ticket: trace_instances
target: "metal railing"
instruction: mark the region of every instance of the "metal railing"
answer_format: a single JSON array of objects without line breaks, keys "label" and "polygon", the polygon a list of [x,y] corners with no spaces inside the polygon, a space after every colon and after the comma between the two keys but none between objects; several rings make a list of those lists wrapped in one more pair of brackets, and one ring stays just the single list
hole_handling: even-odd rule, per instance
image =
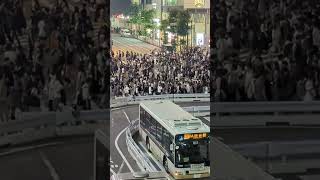
[{"label": "metal railing", "polygon": [[0,124],[0,145],[13,145],[23,143],[31,142],[37,140],[48,138],[63,136],[76,135],[94,134],[95,130],[103,126],[107,119],[109,119],[108,114],[109,116],[108,110],[96,110],[94,111],[80,111],[78,116],[74,116],[71,111],[69,112],[36,112],[38,113],[26,112],[22,113],[19,119],[3,123]]},{"label": "metal railing", "polygon": [[[267,158],[274,158],[286,156],[290,156],[312,154],[320,154],[320,141],[318,140],[302,140],[300,141],[276,142],[262,142],[254,143],[242,144],[230,145],[231,148],[236,151],[245,156],[252,158],[264,159]],[[265,153],[268,152],[267,154]]]},{"label": "metal railing", "polygon": [[190,113],[194,116],[210,116],[210,106],[193,106],[191,107],[182,107],[184,110]]},{"label": "metal railing", "polygon": [[[108,109],[104,110],[100,110],[80,111],[78,115],[74,115],[72,111],[62,112],[23,112],[18,116],[16,120],[7,122],[0,123],[0,145],[11,145],[30,142],[42,139],[60,136],[93,134],[95,130],[108,120],[110,120],[110,114]],[[137,104],[142,101],[160,99],[173,99],[173,95],[157,95],[153,96],[117,98],[112,101],[111,107],[119,107],[133,104]],[[174,97],[174,101],[180,102],[209,101],[209,94],[176,94]]]},{"label": "metal railing", "polygon": [[156,95],[146,96],[126,97],[117,97],[111,100],[111,108],[113,108],[130,105],[139,104],[139,102],[143,101],[154,100],[162,100],[166,99],[167,100],[171,100],[175,102],[209,102],[210,100],[210,94],[198,93],[200,94],[174,94]]},{"label": "metal railing", "polygon": [[139,167],[143,168],[143,170],[150,172],[156,172],[157,170],[153,165],[149,159],[146,155],[139,147],[133,139],[131,134],[135,134],[138,130],[138,126],[133,124],[136,122],[135,120],[135,122],[130,124],[131,125],[127,128],[126,135],[126,141],[128,149],[128,150],[131,155],[136,161]]},{"label": "metal railing", "polygon": [[212,110],[210,111],[214,114],[211,114],[212,123],[214,127],[223,127],[234,126],[232,127],[245,126],[247,127],[252,126],[315,126],[320,126],[320,102],[316,101],[310,102],[296,101],[294,102],[254,102],[222,103],[215,103],[211,104]]}]

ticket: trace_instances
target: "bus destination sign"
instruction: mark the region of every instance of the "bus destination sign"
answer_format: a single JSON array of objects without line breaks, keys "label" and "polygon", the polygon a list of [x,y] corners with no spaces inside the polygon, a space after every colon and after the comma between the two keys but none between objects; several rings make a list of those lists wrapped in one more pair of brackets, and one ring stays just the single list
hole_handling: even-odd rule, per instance
[{"label": "bus destination sign", "polygon": [[184,138],[182,139],[187,140],[194,140],[206,138],[208,137],[208,133],[195,133],[193,134],[184,134]]}]

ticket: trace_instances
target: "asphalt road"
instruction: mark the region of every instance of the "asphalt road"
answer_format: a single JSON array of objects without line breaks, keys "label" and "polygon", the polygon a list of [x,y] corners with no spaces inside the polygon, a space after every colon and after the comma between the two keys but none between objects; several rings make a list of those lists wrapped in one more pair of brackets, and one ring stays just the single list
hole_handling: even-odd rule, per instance
[{"label": "asphalt road", "polygon": [[[13,149],[0,148],[0,164],[1,180],[39,179],[46,180],[68,180],[72,179],[83,180],[92,180],[93,168],[93,137],[69,137],[63,138],[45,140],[22,146],[18,146]],[[128,126],[130,121],[136,120],[138,117],[138,106],[131,106],[125,108],[111,110],[111,127],[110,132],[111,160],[110,162],[111,172],[116,173],[121,173],[135,171],[141,171],[131,156],[128,152],[125,139],[125,130]],[[27,149],[38,145],[42,145],[42,147],[27,150],[11,154],[12,155],[1,156],[1,153],[12,150],[19,149]],[[195,105],[204,106],[209,104],[207,103],[197,102],[199,103],[182,103],[181,106],[191,106]]]},{"label": "asphalt road", "polygon": [[93,137],[75,137],[73,138],[67,138],[59,140],[55,140],[51,142],[47,142],[47,146],[40,148],[20,152],[12,154],[13,155],[0,156],[0,164],[1,180],[19,180],[23,179],[28,180],[36,179],[47,180],[68,180],[72,179],[83,180],[93,180]]},{"label": "asphalt road", "polygon": [[159,48],[158,47],[144,42],[134,38],[122,37],[121,38],[119,34],[111,34],[111,37],[113,42],[112,49],[115,53],[119,51],[125,51],[123,52],[130,51],[128,52],[132,51],[138,53],[144,54],[148,54],[149,53],[155,49]]},{"label": "asphalt road", "polygon": [[[110,142],[115,144],[111,146],[111,172],[116,173],[121,173],[133,171],[141,171],[136,163],[129,153],[127,149],[125,138],[125,129],[129,126],[129,122],[134,121],[138,119],[138,105],[130,106],[130,107],[114,109],[111,112],[111,123]],[[185,106],[193,106],[195,105],[200,106],[204,106],[210,103],[198,102],[196,103],[181,103],[178,105]]]}]

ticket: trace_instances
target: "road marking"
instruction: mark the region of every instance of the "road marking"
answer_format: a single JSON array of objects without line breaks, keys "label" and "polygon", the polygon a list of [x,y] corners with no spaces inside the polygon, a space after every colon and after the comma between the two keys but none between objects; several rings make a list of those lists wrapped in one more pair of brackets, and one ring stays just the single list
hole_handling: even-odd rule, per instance
[{"label": "road marking", "polygon": [[118,174],[121,173],[122,170],[124,166],[124,162],[123,160],[118,171]]},{"label": "road marking", "polygon": [[122,110],[125,115],[127,120],[128,120],[129,124],[131,124],[131,122],[127,114],[124,110]]},{"label": "road marking", "polygon": [[217,137],[218,140],[223,141],[224,141],[224,138],[220,137]]},{"label": "road marking", "polygon": [[55,142],[53,143],[49,143],[43,144],[32,146],[20,148],[10,149],[10,150],[6,152],[0,153],[0,156],[4,156],[12,154],[21,152],[35,149],[49,146],[53,146],[61,144],[63,144],[63,142]]},{"label": "road marking", "polygon": [[46,166],[49,170],[50,174],[53,179],[54,180],[60,180],[59,176],[56,171],[55,169],[49,160],[41,150],[40,153],[41,158]]},{"label": "road marking", "polygon": [[138,143],[141,145],[145,152],[147,152],[147,154],[152,160],[153,161],[156,163],[159,168],[163,171],[165,171],[165,170],[162,164],[160,164],[160,162],[154,157],[152,153],[149,152],[141,141]]},{"label": "road marking", "polygon": [[116,174],[114,170],[110,168],[110,172],[114,175]]},{"label": "road marking", "polygon": [[159,49],[159,47],[155,46],[140,40],[133,38],[124,38],[117,36],[113,36],[112,39],[114,42],[114,44],[112,48],[114,50],[128,51],[132,51],[144,54],[149,54],[152,50],[157,49]]},{"label": "road marking", "polygon": [[116,148],[118,151],[120,155],[128,167],[131,172],[134,172],[133,168],[132,168],[127,159],[122,152],[118,144],[118,141],[121,135],[126,131],[128,127],[124,129],[118,134],[118,135],[115,140],[115,144]]}]

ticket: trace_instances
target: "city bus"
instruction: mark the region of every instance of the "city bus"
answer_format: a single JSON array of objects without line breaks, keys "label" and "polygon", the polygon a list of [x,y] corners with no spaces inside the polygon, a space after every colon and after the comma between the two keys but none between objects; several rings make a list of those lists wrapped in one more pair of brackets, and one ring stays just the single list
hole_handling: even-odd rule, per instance
[{"label": "city bus", "polygon": [[194,117],[179,106],[168,100],[159,100],[155,101],[149,101],[141,102],[139,106],[139,133],[145,144],[148,151],[163,165],[164,169],[176,179],[181,179],[202,178],[210,176],[210,166],[209,149],[210,139],[209,141],[210,128],[199,119]]},{"label": "city bus", "polygon": [[165,172],[159,171],[161,172],[141,172],[127,173],[115,174],[111,176],[110,180],[150,180],[171,180],[168,174]]}]

